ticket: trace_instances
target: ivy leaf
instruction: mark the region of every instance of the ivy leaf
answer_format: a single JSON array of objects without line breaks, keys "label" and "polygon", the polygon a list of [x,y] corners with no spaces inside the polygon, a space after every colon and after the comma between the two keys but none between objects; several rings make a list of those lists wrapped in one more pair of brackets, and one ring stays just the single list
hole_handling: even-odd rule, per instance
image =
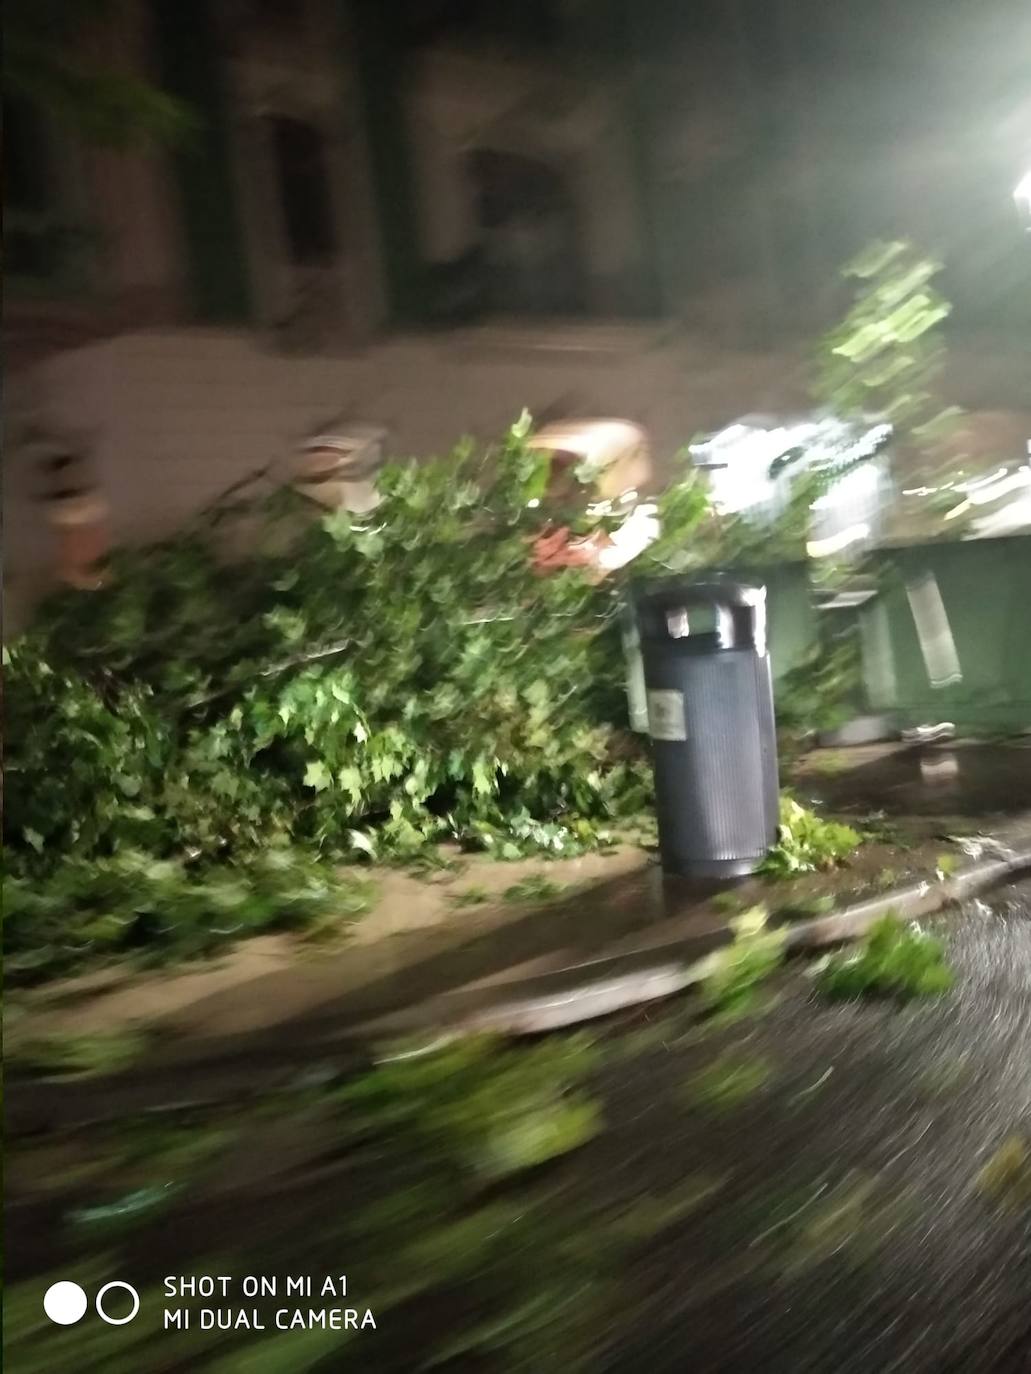
[{"label": "ivy leaf", "polygon": [[363,791],[363,782],[362,775],[359,769],[353,766],[347,766],[340,770],[338,777],[338,783],[341,789],[347,792],[355,804],[360,802]]},{"label": "ivy leaf", "polygon": [[308,763],[302,785],[314,789],[317,793],[327,789],[331,786],[332,779],[329,771],[321,760],[316,760]]},{"label": "ivy leaf", "polygon": [[212,776],[211,787],[215,794],[229,798],[235,798],[238,794],[240,785],[239,780],[234,774],[225,769],[221,769]]},{"label": "ivy leaf", "polygon": [[473,788],[475,793],[482,795],[490,793],[493,789],[495,781],[494,770],[482,755],[473,762]]},{"label": "ivy leaf", "polygon": [[509,432],[514,440],[524,440],[530,433],[533,421],[530,412],[524,407],[518,418],[512,425]]}]

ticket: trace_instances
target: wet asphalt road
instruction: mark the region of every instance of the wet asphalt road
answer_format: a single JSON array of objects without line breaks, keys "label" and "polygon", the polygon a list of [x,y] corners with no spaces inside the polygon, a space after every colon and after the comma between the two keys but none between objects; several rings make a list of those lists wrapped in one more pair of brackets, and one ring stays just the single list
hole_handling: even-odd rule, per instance
[{"label": "wet asphalt road", "polygon": [[[643,1180],[726,1173],[726,1180],[705,1210],[663,1238],[647,1257],[642,1286],[649,1293],[628,1339],[621,1341],[604,1367],[614,1371],[800,1371],[1021,1374],[1031,1369],[1031,1152],[1009,1188],[987,1188],[979,1173],[1008,1141],[1031,1143],[1031,881],[1024,881],[940,922],[956,975],[954,992],[936,1004],[823,1006],[811,1000],[801,976],[790,979],[777,1006],[746,1030],[726,1034],[726,1044],[669,1040],[609,1089],[608,1120],[615,1123],[608,1147]],[[769,1083],[722,1117],[670,1109],[699,1063],[711,1062],[715,1050],[768,1066]]]},{"label": "wet asphalt road", "polygon": [[[542,1345],[532,1350],[517,1342],[507,1364],[471,1352],[442,1366],[450,1374],[637,1374],[807,1374],[1023,1374],[1031,1369],[1031,882],[1030,878],[936,922],[955,971],[955,987],[939,1002],[826,1004],[816,998],[804,965],[796,963],[773,985],[771,1005],[731,1025],[699,1027],[691,998],[679,999],[600,1029],[604,1051],[594,1087],[603,1104],[604,1128],[593,1140],[547,1167],[538,1183],[554,1192],[559,1237],[586,1238],[586,1263],[563,1260],[551,1240],[526,1257],[525,1288],[509,1296],[512,1304],[543,1295]],[[345,1230],[358,1187],[337,1155],[304,1138],[313,1128],[281,1106],[241,1150],[230,1144],[225,1164],[240,1191],[207,1196],[187,1189],[155,1224],[118,1239],[74,1234],[67,1221],[71,1200],[49,1186],[30,1192],[8,1218],[14,1279],[25,1278],[32,1312],[44,1273],[85,1273],[95,1251],[144,1286],[166,1273],[209,1272],[213,1244],[236,1254],[238,1265],[330,1272],[344,1254],[368,1286],[392,1277],[361,1266]],[[381,1334],[363,1341],[346,1367],[401,1374],[420,1367],[423,1335],[441,1339],[485,1317],[460,1286],[443,1284],[421,1307],[388,1313]],[[215,1367],[237,1338],[210,1352],[189,1351],[155,1331],[152,1343],[131,1349],[95,1323],[89,1334],[111,1338],[85,1360],[70,1347],[48,1355],[28,1332],[17,1343],[9,1367],[60,1374],[84,1367],[155,1374]],[[661,1220],[614,1260],[604,1308],[584,1338],[583,1362],[570,1365],[568,1331],[593,1283],[592,1228],[643,1202],[656,1201]],[[756,1074],[755,1085],[722,1111],[698,1099],[697,1077],[728,1061]],[[985,1189],[981,1170],[1015,1141],[1019,1166],[1011,1189]],[[299,1344],[274,1372],[343,1369],[342,1350],[309,1359]],[[685,1191],[698,1197],[683,1213],[661,1215]],[[83,1204],[98,1201],[88,1174],[77,1184]],[[251,1370],[252,1347],[240,1348],[232,1370]]]}]

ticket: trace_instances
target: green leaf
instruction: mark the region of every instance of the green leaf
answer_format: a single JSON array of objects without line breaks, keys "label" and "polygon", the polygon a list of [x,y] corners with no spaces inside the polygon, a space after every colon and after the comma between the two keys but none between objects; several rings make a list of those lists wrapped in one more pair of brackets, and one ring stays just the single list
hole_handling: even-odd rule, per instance
[{"label": "green leaf", "polygon": [[905,923],[890,913],[877,921],[858,945],[827,957],[816,969],[817,988],[831,1000],[853,999],[866,996],[895,998],[903,1000],[918,997],[937,997],[948,991],[952,985],[953,975],[946,961],[944,947],[941,942],[923,931],[914,923]]},{"label": "green leaf", "polygon": [[352,766],[346,766],[340,770],[337,776],[338,785],[343,791],[347,792],[356,805],[360,802],[363,794],[363,777],[359,768]]},{"label": "green leaf", "polygon": [[525,407],[521,412],[519,417],[512,425],[510,431],[512,438],[520,441],[525,439],[531,432],[533,423],[531,414]]},{"label": "green leaf", "polygon": [[495,783],[494,769],[486,758],[479,756],[474,762],[472,772],[472,779],[474,792],[480,795],[486,795],[494,789]]},{"label": "green leaf", "polygon": [[332,785],[332,777],[324,762],[320,760],[315,760],[308,763],[303,780],[303,786],[313,788],[317,793],[327,789]]}]

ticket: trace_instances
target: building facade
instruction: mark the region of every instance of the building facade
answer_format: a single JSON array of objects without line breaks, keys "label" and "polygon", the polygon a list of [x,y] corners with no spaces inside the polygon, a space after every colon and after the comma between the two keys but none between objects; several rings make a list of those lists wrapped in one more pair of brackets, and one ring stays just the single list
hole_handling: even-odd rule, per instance
[{"label": "building facade", "polygon": [[[878,223],[879,203],[864,193],[849,209],[837,193],[849,95],[875,61],[836,71],[834,54],[856,48],[856,33],[834,26],[810,0],[669,6],[654,0],[125,0],[81,40],[114,75],[146,79],[180,101],[191,123],[178,143],[104,146],[15,97],[5,102],[8,612],[16,618],[47,583],[50,563],[31,462],[19,460],[23,436],[52,432],[92,450],[120,540],[164,534],[231,481],[286,454],[299,439],[330,419],[385,426],[395,454],[429,454],[465,434],[492,436],[526,407],[542,418],[616,414],[646,426],[662,466],[695,435],[748,411],[777,411],[805,400],[798,355],[821,317],[820,284]],[[895,196],[892,216],[919,229],[940,200]]]}]

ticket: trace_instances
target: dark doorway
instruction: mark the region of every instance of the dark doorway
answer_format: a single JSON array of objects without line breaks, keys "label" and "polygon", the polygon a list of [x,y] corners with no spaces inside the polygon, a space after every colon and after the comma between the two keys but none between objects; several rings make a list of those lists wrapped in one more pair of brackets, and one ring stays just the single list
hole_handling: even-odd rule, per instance
[{"label": "dark doorway", "polygon": [[305,122],[287,116],[273,116],[266,119],[273,150],[277,187],[290,261],[297,266],[312,266],[329,263],[335,255],[337,246],[323,136],[317,128]]},{"label": "dark doorway", "polygon": [[5,211],[4,242],[5,266],[8,277],[32,280],[45,280],[56,276],[61,266],[63,232],[56,218],[52,148],[45,120],[33,106],[21,101],[5,98],[3,102],[3,188]]}]

